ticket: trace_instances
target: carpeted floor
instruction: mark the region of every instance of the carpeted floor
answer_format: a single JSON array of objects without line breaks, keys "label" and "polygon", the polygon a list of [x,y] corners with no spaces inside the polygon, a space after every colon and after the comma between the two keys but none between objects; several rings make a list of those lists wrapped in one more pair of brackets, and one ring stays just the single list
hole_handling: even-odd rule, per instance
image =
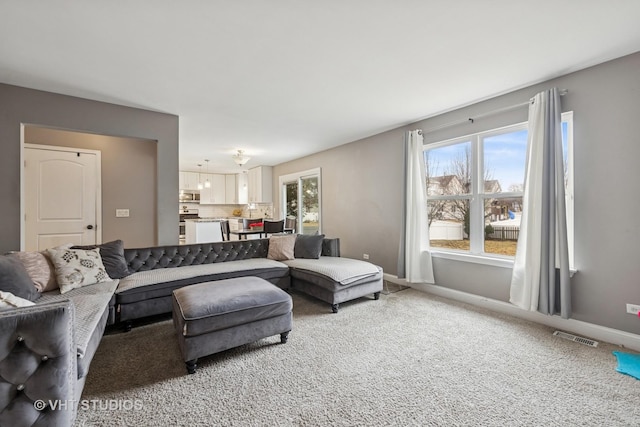
[{"label": "carpeted floor", "polygon": [[76,426],[501,426],[627,426],[640,424],[640,380],[615,372],[616,362],[611,352],[620,348],[602,343],[596,349],[552,336],[553,329],[409,289],[383,295],[379,301],[364,299],[342,304],[339,314],[331,314],[328,305],[294,292],[294,328],[286,345],[280,345],[278,336],[201,359],[196,375],[186,375],[170,320],[141,326],[128,333],[118,333],[105,336],[92,363],[83,396],[94,409],[79,409]]}]

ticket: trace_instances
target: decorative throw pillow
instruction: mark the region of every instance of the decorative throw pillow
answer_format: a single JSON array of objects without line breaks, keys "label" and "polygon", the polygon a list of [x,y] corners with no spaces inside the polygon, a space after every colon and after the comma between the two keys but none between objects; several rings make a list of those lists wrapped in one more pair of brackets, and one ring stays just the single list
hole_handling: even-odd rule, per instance
[{"label": "decorative throw pillow", "polygon": [[4,255],[0,257],[0,290],[11,293],[16,296],[31,301],[35,301],[41,296],[20,260],[14,257]]},{"label": "decorative throw pillow", "polygon": [[310,235],[298,234],[296,238],[294,252],[295,258],[300,258],[317,259],[320,257],[322,250],[322,245],[324,238],[324,234],[318,235]]},{"label": "decorative throw pillow", "polygon": [[28,306],[35,305],[35,303],[29,300],[18,297],[9,292],[0,291],[0,310],[4,310],[19,307],[24,307]]},{"label": "decorative throw pillow", "polygon": [[45,292],[57,289],[58,285],[55,278],[55,271],[52,263],[42,252],[27,252],[24,251],[20,252],[12,252],[8,256],[17,258],[23,265],[39,293]]},{"label": "decorative throw pillow", "polygon": [[269,259],[281,261],[282,260],[287,260],[294,259],[294,248],[296,240],[296,236],[292,234],[290,235],[274,235],[269,238],[269,246],[267,258]]},{"label": "decorative throw pillow", "polygon": [[99,248],[87,250],[81,249],[71,249],[70,244],[45,250],[51,260],[55,268],[56,279],[59,285],[61,294],[65,293],[73,289],[84,286],[111,280],[106,271],[99,252]]},{"label": "decorative throw pillow", "polygon": [[130,275],[126,261],[124,257],[124,245],[122,239],[109,242],[98,245],[82,246],[72,246],[71,249],[82,249],[86,250],[98,248],[100,249],[100,255],[107,273],[111,279],[120,279]]}]

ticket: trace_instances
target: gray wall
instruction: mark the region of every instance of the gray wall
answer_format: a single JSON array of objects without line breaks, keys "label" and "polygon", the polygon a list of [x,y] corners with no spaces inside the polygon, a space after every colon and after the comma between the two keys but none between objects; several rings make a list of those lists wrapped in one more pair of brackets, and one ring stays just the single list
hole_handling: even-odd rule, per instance
[{"label": "gray wall", "polygon": [[369,254],[371,261],[383,267],[386,272],[396,273],[398,241],[400,222],[399,207],[402,197],[401,190],[403,129],[399,129],[381,134],[274,167],[274,211],[277,207],[276,215],[281,216],[281,192],[277,185],[279,176],[321,167],[322,207],[322,232],[329,237],[341,237],[341,252],[343,256],[362,259],[364,253]]},{"label": "gray wall", "polygon": [[[20,200],[21,150],[21,124],[27,124],[90,133],[157,141],[156,209],[157,213],[156,231],[158,244],[174,244],[178,241],[176,198],[178,183],[178,120],[177,116],[29,89],[0,83],[0,146],[3,154],[0,158],[0,229],[0,253],[20,249]],[[123,176],[128,177],[128,171],[122,170]],[[148,219],[140,220],[140,224]]]},{"label": "gray wall", "polygon": [[[426,131],[439,125],[465,119],[484,112],[524,102],[539,91],[556,86],[570,91],[563,99],[563,111],[574,111],[575,203],[575,261],[578,272],[572,280],[574,319],[639,334],[640,322],[637,317],[625,313],[625,303],[640,304],[640,265],[637,246],[640,239],[640,222],[634,218],[640,210],[640,198],[634,194],[640,179],[640,53],[631,55],[463,108],[401,128],[294,161],[274,167],[274,187],[280,175],[317,167],[322,167],[323,191],[323,225],[326,234],[342,238],[343,256],[361,258],[364,252],[371,254],[371,260],[384,268],[387,273],[396,274],[400,219],[401,159],[403,132],[407,129],[421,128]],[[434,263],[436,282],[441,286],[505,301],[508,300],[511,269],[437,259]],[[425,135],[426,143],[489,129],[527,119],[527,108]],[[279,192],[275,192],[275,203],[279,205]]]},{"label": "gray wall", "polygon": [[[30,126],[25,126],[23,142],[27,143],[99,150],[101,155],[102,209],[102,226],[101,230],[103,242],[119,239],[123,240],[126,247],[144,247],[154,245],[157,240],[156,213],[157,209],[156,196],[156,181],[157,145],[156,141],[108,136],[67,131]],[[125,218],[116,218],[115,209],[130,209],[130,216]]]}]

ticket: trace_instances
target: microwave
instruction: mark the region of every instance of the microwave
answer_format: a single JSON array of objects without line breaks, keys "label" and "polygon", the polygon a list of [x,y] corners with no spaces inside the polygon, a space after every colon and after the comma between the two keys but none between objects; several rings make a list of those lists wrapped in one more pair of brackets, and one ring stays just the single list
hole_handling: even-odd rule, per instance
[{"label": "microwave", "polygon": [[200,194],[198,191],[188,190],[180,190],[179,197],[179,202],[182,203],[199,203],[200,201]]}]

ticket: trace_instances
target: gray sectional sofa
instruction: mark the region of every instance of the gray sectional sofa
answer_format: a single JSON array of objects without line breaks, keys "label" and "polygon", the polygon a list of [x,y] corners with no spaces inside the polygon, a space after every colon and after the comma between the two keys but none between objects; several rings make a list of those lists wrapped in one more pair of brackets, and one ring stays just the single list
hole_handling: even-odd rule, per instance
[{"label": "gray sectional sofa", "polygon": [[[339,239],[325,239],[321,243],[321,255],[317,260],[308,258],[279,261],[268,259],[269,239],[261,239],[176,246],[163,246],[123,250],[117,266],[125,277],[78,288],[62,294],[58,291],[44,292],[33,306],[0,311],[0,425],[29,426],[72,425],[90,364],[107,325],[123,324],[128,330],[134,320],[172,311],[172,291],[183,286],[217,280],[249,276],[260,277],[283,289],[292,287],[325,301],[337,312],[339,303],[371,294],[377,299],[382,289],[382,269],[366,262],[340,258]],[[36,401],[48,403],[40,408]]]}]

